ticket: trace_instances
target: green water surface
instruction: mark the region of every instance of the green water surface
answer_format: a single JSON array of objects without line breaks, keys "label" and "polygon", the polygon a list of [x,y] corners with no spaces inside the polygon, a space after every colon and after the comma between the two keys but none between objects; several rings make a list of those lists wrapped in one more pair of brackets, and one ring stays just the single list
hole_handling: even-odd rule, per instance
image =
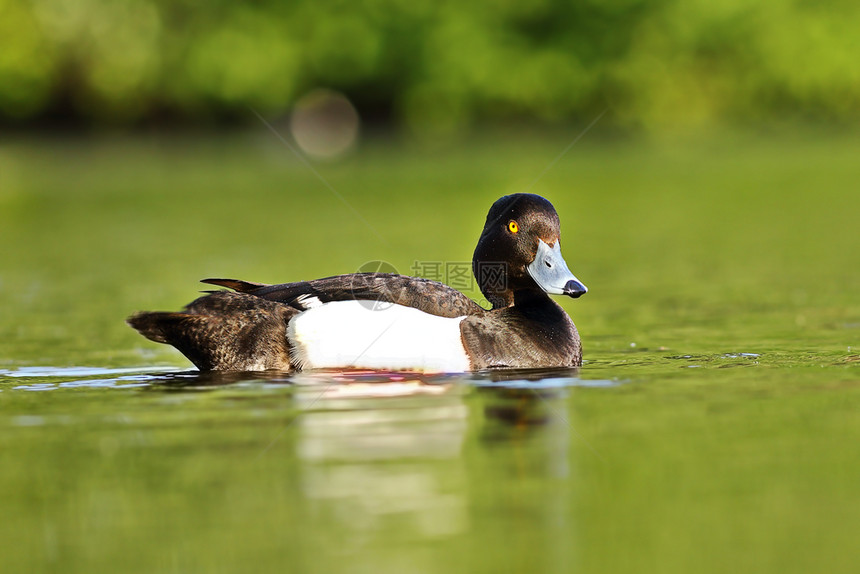
[{"label": "green water surface", "polygon": [[[349,159],[315,165],[322,181],[265,129],[252,134],[0,138],[0,571],[4,572],[857,572],[860,555],[860,138],[849,133],[702,134],[648,142],[589,135],[553,164],[577,133],[494,135],[446,146],[371,138]],[[582,332],[586,362],[581,370],[500,375],[432,376],[325,373],[199,376],[179,353],[141,338],[122,321],[136,309],[177,309],[197,295],[199,279],[214,276],[280,283],[349,272],[378,259],[407,274],[434,269],[478,300],[481,295],[454,270],[468,263],[489,205],[502,194],[528,190],[548,197],[561,214],[563,252],[571,269],[591,289],[583,299],[561,301]]]}]

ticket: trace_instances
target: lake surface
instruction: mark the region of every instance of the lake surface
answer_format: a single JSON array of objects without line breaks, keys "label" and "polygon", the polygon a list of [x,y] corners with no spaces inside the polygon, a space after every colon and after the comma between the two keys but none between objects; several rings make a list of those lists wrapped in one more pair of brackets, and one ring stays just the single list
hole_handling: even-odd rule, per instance
[{"label": "lake surface", "polygon": [[[578,133],[498,134],[448,146],[372,139],[346,161],[316,165],[324,183],[263,128],[256,133],[225,135],[0,139],[0,572],[219,572],[272,570],[298,572],[855,572],[860,561],[860,236],[860,138],[849,133],[698,134],[662,141],[618,140],[592,133],[553,163]],[[200,375],[175,350],[143,340],[123,322],[136,309],[178,309],[197,295],[205,276],[278,283],[355,271],[372,261],[385,261],[400,272],[442,279],[480,300],[474,285],[457,270],[467,265],[490,204],[502,194],[528,190],[549,197],[561,215],[564,258],[590,291],[579,300],[560,300],[582,332],[586,361],[582,369],[445,376],[363,372],[335,373]]]}]

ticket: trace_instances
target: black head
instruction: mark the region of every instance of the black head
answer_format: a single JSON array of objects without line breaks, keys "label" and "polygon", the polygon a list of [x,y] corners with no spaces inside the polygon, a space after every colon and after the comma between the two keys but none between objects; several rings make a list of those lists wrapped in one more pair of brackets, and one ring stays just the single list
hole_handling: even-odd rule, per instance
[{"label": "black head", "polygon": [[560,252],[560,226],[558,214],[550,202],[539,195],[519,193],[502,197],[490,208],[484,228],[473,256],[473,270],[483,294],[492,303],[494,308],[509,306],[514,303],[514,293],[527,292],[563,294],[578,298],[588,290],[569,270]]}]

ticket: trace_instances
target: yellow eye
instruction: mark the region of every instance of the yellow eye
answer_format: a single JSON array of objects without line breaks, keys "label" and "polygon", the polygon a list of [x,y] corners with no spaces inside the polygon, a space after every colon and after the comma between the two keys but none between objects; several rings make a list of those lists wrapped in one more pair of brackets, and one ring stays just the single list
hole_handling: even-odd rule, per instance
[{"label": "yellow eye", "polygon": [[517,233],[519,228],[517,222],[513,220],[511,220],[508,225],[508,228],[511,233]]}]

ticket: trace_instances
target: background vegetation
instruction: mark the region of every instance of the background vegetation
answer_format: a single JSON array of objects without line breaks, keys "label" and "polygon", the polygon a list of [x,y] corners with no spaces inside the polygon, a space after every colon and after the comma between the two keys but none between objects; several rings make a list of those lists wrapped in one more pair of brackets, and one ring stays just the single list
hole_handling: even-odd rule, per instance
[{"label": "background vegetation", "polygon": [[756,3],[736,0],[583,0],[576,2],[545,0],[478,0],[470,2],[417,2],[410,0],[252,2],[198,2],[189,0],[0,0],[0,121],[9,124],[60,119],[86,123],[131,124],[163,120],[194,122],[249,120],[248,105],[270,114],[288,110],[298,96],[318,86],[345,92],[366,119],[389,120],[418,131],[454,131],[479,120],[582,120],[610,107],[614,121],[633,126],[697,125],[719,120],[741,121],[795,118],[840,121],[856,119],[860,97],[860,68],[857,64],[860,4],[852,1],[760,0]]}]

